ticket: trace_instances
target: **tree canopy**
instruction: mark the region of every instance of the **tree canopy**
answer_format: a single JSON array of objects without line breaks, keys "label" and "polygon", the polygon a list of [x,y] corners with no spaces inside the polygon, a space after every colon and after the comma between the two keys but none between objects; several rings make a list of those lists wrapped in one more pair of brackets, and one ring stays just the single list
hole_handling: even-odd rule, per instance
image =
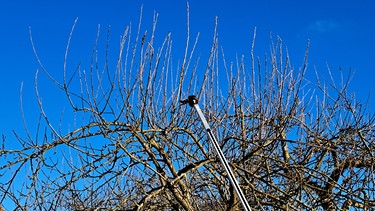
[{"label": "tree canopy", "polygon": [[[224,51],[220,46],[215,26],[211,47],[203,74],[199,68],[202,61],[193,60],[199,38],[192,39],[187,35],[185,52],[177,66],[172,61],[172,34],[168,34],[161,42],[155,41],[157,14],[153,26],[149,33],[137,30],[134,36],[128,26],[121,37],[116,64],[110,65],[112,54],[100,55],[96,49],[101,43],[95,42],[90,66],[71,70],[64,65],[62,80],[56,79],[43,65],[37,56],[41,71],[36,73],[35,86],[40,115],[36,133],[31,132],[26,128],[23,133],[14,133],[20,147],[16,149],[1,148],[0,185],[0,200],[13,203],[18,210],[217,210],[241,210],[241,205],[195,111],[187,106],[181,106],[179,101],[191,94],[195,94],[250,205],[253,210],[371,210],[375,209],[374,164],[374,115],[368,111],[368,105],[357,101],[356,97],[347,90],[352,74],[343,72],[339,81],[333,76],[323,79],[317,70],[315,78],[308,78],[306,72],[315,70],[308,68],[308,43],[303,64],[295,69],[279,37],[271,39],[271,52],[263,56],[253,55],[256,31],[248,53],[234,62],[226,62]],[[38,77],[42,73],[64,94],[69,110],[64,117],[72,127],[62,126],[67,122],[54,123],[42,102],[38,87]],[[104,56],[104,63],[97,61],[98,56]],[[3,137],[3,143],[13,138]],[[66,55],[70,52],[68,42]]]}]

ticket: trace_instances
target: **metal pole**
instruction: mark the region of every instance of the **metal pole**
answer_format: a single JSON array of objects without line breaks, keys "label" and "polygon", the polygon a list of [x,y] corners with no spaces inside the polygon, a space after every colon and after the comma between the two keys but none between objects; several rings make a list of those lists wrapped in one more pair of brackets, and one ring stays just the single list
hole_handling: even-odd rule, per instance
[{"label": "metal pole", "polygon": [[245,211],[251,211],[251,209],[234,175],[222,151],[218,142],[212,132],[209,125],[200,108],[198,104],[198,100],[194,95],[190,95],[187,100],[182,100],[181,103],[184,104],[189,104],[190,106],[195,108],[207,132],[209,136],[210,140],[214,147],[218,155],[220,160],[226,171],[229,177],[229,179],[233,186],[242,204]]}]

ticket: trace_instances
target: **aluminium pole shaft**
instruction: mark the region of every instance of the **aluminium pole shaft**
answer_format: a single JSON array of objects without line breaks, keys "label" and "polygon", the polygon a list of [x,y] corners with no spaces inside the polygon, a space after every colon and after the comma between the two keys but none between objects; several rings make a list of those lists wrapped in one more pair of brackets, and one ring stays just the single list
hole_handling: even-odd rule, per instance
[{"label": "aluminium pole shaft", "polygon": [[181,101],[182,104],[187,104],[187,102],[190,106],[195,108],[207,132],[210,140],[215,149],[224,168],[229,177],[229,179],[235,190],[242,204],[245,211],[251,211],[251,209],[247,201],[245,196],[242,191],[226,159],[224,154],[221,149],[219,144],[212,132],[210,127],[205,117],[198,104],[198,102],[197,98],[193,95],[191,95],[185,100]]}]

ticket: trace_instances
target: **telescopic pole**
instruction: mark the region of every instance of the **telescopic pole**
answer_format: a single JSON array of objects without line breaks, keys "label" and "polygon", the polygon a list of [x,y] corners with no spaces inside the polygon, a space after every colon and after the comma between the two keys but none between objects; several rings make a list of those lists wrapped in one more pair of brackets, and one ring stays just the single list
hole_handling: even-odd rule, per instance
[{"label": "telescopic pole", "polygon": [[225,170],[229,177],[229,179],[235,190],[242,204],[245,211],[251,211],[251,209],[233,173],[216,139],[211,130],[209,125],[200,108],[198,104],[198,100],[195,95],[190,95],[187,100],[182,100],[181,103],[184,104],[189,104],[190,106],[195,108],[207,132],[209,136],[210,140],[216,151],[223,166],[224,166]]}]

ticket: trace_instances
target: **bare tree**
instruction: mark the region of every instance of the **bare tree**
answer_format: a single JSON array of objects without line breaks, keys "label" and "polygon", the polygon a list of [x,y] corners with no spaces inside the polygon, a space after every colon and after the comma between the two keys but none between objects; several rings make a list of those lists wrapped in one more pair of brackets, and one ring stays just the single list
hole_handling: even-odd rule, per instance
[{"label": "bare tree", "polygon": [[[315,79],[306,78],[308,48],[301,68],[294,69],[284,49],[280,38],[272,39],[270,55],[266,55],[263,59],[254,55],[255,31],[249,54],[238,59],[236,63],[226,63],[223,49],[219,48],[216,23],[210,52],[204,74],[198,71],[199,59],[195,62],[195,48],[198,44],[198,37],[191,43],[188,24],[185,54],[177,67],[172,64],[172,34],[168,34],[161,43],[154,40],[157,18],[155,13],[151,33],[142,32],[138,26],[135,37],[131,37],[131,27],[126,28],[122,37],[115,67],[109,65],[111,55],[105,54],[105,64],[98,64],[96,47],[100,44],[97,40],[93,49],[91,66],[84,70],[79,66],[73,71],[65,67],[72,33],[69,37],[64,64],[64,78],[60,81],[52,76],[44,67],[37,56],[42,72],[64,93],[71,112],[64,117],[69,122],[54,123],[42,103],[38,88],[38,71],[35,78],[35,86],[40,114],[37,133],[33,134],[26,128],[26,136],[15,135],[21,147],[17,149],[1,149],[1,159],[7,161],[0,166],[0,190],[1,202],[12,202],[17,210],[240,210],[241,206],[223,168],[210,145],[206,134],[196,113],[191,108],[179,105],[179,100],[191,94],[196,94],[229,162],[234,171],[251,207],[255,210],[370,210],[375,209],[374,162],[374,115],[347,90],[352,75],[343,73],[341,80],[337,81],[332,74],[329,80],[322,79],[318,72]],[[61,125],[73,123],[74,128],[65,129]]]}]

